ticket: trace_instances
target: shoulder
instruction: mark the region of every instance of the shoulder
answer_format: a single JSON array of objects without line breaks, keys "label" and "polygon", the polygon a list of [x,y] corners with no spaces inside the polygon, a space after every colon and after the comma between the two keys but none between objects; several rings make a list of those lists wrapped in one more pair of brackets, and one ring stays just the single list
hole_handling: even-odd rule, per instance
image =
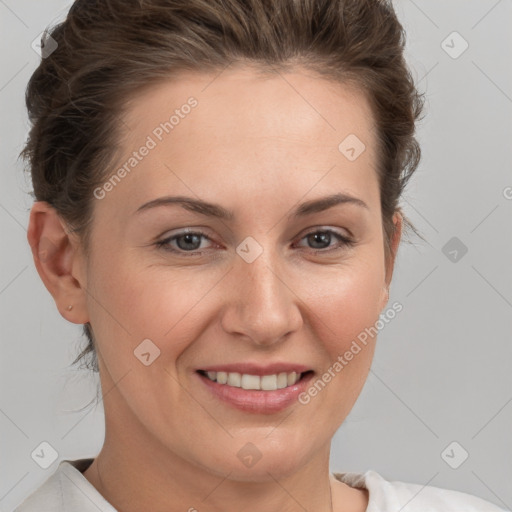
[{"label": "shoulder", "polygon": [[378,473],[370,470],[363,474],[355,473],[334,473],[335,478],[351,486],[365,488],[369,491],[369,501],[367,512],[388,512],[399,510],[407,506],[407,512],[458,512],[462,511],[467,512],[504,512],[504,510],[493,504],[475,496],[462,492],[417,484],[398,481],[387,481]]},{"label": "shoulder", "polygon": [[71,510],[75,512],[115,512],[114,508],[104,499],[82,474],[81,470],[93,461],[91,459],[81,459],[74,461],[63,460],[51,476],[49,477],[14,510],[14,512],[67,512]]},{"label": "shoulder", "polygon": [[45,512],[46,510],[50,511],[63,511],[62,505],[63,501],[63,494],[61,478],[60,465],[59,468],[48,478],[17,507],[14,510],[14,512]]}]

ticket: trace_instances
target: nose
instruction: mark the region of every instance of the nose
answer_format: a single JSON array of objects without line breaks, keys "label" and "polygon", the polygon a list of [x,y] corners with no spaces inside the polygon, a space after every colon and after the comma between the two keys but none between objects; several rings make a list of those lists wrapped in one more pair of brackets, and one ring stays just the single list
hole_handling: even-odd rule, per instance
[{"label": "nose", "polygon": [[282,264],[278,264],[278,256],[271,255],[266,250],[250,264],[237,256],[234,262],[234,267],[226,284],[226,303],[222,317],[222,326],[227,333],[248,339],[255,344],[264,346],[276,344],[286,336],[298,331],[303,323],[302,315],[299,306],[300,300],[294,292],[293,279],[289,272],[285,272]]}]

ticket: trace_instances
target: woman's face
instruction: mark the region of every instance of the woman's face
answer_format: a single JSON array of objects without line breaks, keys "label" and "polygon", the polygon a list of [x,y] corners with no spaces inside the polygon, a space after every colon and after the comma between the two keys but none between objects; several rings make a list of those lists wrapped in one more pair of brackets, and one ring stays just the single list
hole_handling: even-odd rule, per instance
[{"label": "woman's face", "polygon": [[[298,71],[261,79],[249,69],[238,68],[215,75],[186,73],[177,80],[148,88],[131,103],[122,126],[127,132],[115,179],[95,192],[90,259],[82,269],[87,314],[97,341],[108,429],[117,428],[120,438],[170,451],[185,460],[217,474],[241,480],[289,473],[328,450],[331,438],[350,411],[368,375],[376,339],[368,337],[349,361],[344,355],[365,329],[374,326],[388,299],[382,223],[376,167],[376,141],[371,111],[361,94]],[[282,390],[245,390],[236,386],[236,375],[225,384],[215,384],[197,371],[215,369],[266,376],[265,386],[288,384],[288,378],[267,376],[299,369],[309,380]],[[358,199],[354,201],[300,209],[305,205],[340,193]],[[147,203],[175,195],[188,198],[189,205],[177,202]],[[247,387],[254,385],[254,378],[240,377]],[[217,207],[192,206],[198,202],[213,204]],[[230,212],[223,218],[211,213]]]}]

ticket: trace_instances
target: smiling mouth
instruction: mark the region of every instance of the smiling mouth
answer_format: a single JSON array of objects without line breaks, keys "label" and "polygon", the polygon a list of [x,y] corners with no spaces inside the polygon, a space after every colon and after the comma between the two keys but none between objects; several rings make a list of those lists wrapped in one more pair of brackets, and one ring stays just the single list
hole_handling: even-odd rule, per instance
[{"label": "smiling mouth", "polygon": [[223,385],[240,388],[247,390],[271,391],[285,388],[293,386],[305,377],[314,372],[312,370],[300,373],[294,372],[284,372],[268,375],[261,376],[234,372],[212,371],[197,370],[197,372],[214,382]]}]

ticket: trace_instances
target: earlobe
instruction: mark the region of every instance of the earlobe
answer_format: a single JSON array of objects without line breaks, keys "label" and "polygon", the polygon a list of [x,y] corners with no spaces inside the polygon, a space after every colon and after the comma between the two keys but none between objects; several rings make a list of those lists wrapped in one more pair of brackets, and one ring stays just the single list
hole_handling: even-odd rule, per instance
[{"label": "earlobe", "polygon": [[73,274],[74,262],[80,257],[77,241],[70,236],[66,229],[66,224],[59,216],[56,210],[48,202],[38,201],[32,205],[27,233],[27,239],[31,248],[36,268],[45,286],[53,297],[59,311],[64,318],[74,323],[85,323],[89,321],[86,308],[83,272],[77,279]]}]

